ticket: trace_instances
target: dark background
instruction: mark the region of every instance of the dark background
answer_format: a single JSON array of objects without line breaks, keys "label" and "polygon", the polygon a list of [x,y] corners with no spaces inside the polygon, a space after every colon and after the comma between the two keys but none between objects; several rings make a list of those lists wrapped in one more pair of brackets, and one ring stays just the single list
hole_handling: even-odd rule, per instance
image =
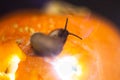
[{"label": "dark background", "polygon": [[[115,0],[64,0],[65,1],[66,2],[79,6],[83,6],[87,7],[96,13],[98,13],[98,14],[103,16],[104,17],[105,17],[110,20],[116,24],[118,29],[120,30],[120,1],[118,0],[119,1]],[[35,9],[33,8],[38,9],[42,8],[42,6],[47,2],[51,0],[0,0],[0,17],[1,17],[7,13],[8,14],[10,12],[12,12],[16,10],[27,9],[32,9],[30,8]],[[61,0],[58,1],[64,1]]]}]

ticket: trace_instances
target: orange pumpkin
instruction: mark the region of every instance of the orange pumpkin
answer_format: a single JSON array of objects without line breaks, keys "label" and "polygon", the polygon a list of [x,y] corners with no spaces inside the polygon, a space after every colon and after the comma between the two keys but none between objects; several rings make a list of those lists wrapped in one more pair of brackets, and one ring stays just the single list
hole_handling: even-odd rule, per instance
[{"label": "orange pumpkin", "polygon": [[[119,60],[120,54],[120,36],[118,32],[114,27],[115,25],[102,18],[92,15],[94,14],[88,15],[88,14],[83,16],[63,15],[64,16],[58,15],[47,15],[36,13],[32,13],[26,12],[28,13],[22,13],[10,15],[6,17],[3,18],[0,23],[1,28],[0,31],[0,37],[1,42],[11,40],[16,41],[21,49],[26,55],[27,57],[25,61],[21,62],[20,63],[16,73],[16,80],[60,80],[64,75],[60,76],[57,72],[53,64],[52,65],[52,61],[64,59],[62,58],[67,56],[74,57],[77,61],[77,62],[76,66],[80,66],[81,67],[74,71],[78,72],[80,71],[80,74],[74,74],[71,79],[74,80],[119,80],[120,70],[120,65]],[[57,56],[55,60],[46,61],[43,57],[35,56],[33,56],[33,52],[30,45],[29,40],[31,35],[36,32],[40,32],[46,34],[47,34],[53,30],[56,29],[60,28],[64,28],[66,18],[70,19],[69,20],[67,30],[83,38],[83,40],[81,40],[73,36],[69,36],[60,55]],[[68,65],[70,58],[67,63],[62,66],[63,68],[67,65]],[[60,70],[62,71],[62,67]],[[69,68],[70,66],[66,67]]]}]

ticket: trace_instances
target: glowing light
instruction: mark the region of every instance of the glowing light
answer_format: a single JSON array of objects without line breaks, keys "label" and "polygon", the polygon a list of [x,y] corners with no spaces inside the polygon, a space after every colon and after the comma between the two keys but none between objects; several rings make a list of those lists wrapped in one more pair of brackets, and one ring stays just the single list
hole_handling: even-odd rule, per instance
[{"label": "glowing light", "polygon": [[60,58],[60,59],[53,63],[55,69],[58,74],[62,80],[75,80],[74,77],[76,76],[80,76],[82,74],[82,70],[80,65],[78,63],[77,59],[75,57],[71,56],[67,56],[67,57]]},{"label": "glowing light", "polygon": [[[6,70],[4,72],[0,72],[0,77],[3,77],[3,79],[2,80],[6,80],[6,76],[8,78],[7,80],[9,79],[9,80],[15,80],[15,73],[18,67],[18,64],[20,62],[20,58],[17,55],[14,55],[10,57],[9,61],[8,61],[9,63],[8,63],[8,66],[6,67]],[[0,79],[1,80],[1,78]],[[5,77],[5,78],[4,78]]]},{"label": "glowing light", "polygon": [[13,56],[8,67],[8,73],[15,73],[18,67],[18,63],[20,62],[20,58],[17,56]]},{"label": "glowing light", "polygon": [[18,67],[18,63],[20,62],[20,58],[17,56],[13,56],[8,67],[7,75],[9,76],[10,80],[15,80],[15,73]]},{"label": "glowing light", "polygon": [[11,80],[15,80],[15,74],[8,74],[8,75],[10,79]]}]

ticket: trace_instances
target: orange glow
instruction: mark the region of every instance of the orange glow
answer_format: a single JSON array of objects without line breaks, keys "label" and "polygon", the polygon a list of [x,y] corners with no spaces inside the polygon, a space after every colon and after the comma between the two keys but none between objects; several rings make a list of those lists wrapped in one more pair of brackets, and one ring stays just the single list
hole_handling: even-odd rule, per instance
[{"label": "orange glow", "polygon": [[[91,13],[92,14],[87,14],[83,16],[71,15],[62,15],[64,16],[58,15],[48,15],[28,12],[26,13],[22,13],[11,15],[10,16],[5,18],[0,22],[0,26],[2,26],[0,30],[0,41],[12,40],[16,41],[21,49],[27,56],[26,60],[20,63],[16,73],[16,80],[60,80],[55,69],[52,64],[49,63],[44,60],[44,58],[36,56],[34,54],[29,43],[30,36],[35,32],[40,32],[46,34],[47,34],[53,30],[56,29],[60,28],[64,28],[64,24],[66,20],[67,16],[69,20],[67,29],[71,32],[83,38],[83,40],[81,40],[77,38],[72,36],[68,36],[68,38],[64,46],[62,51],[59,56],[56,57],[59,59],[65,56],[70,56],[75,57],[80,68],[80,76],[76,76],[75,80],[80,80],[78,79],[85,80],[119,80],[120,78],[119,74],[120,74],[120,45],[120,36],[116,29],[114,27],[115,25],[100,17],[96,16]],[[0,56],[0,63],[1,63],[3,62],[1,60],[7,60],[2,64],[6,65],[4,67],[0,67],[2,71],[5,71],[8,60],[10,58],[8,49],[10,48],[11,50],[14,48],[11,48],[11,44],[7,44],[9,45],[3,47],[3,44],[0,44],[0,50],[0,54],[2,54],[2,56]],[[14,53],[19,55],[19,54],[15,52],[19,52],[19,50],[15,50],[17,49],[15,47]],[[20,55],[20,59],[25,56]],[[67,69],[71,71],[71,67]],[[73,72],[69,75],[74,74],[74,70]],[[72,64],[68,64],[69,66]],[[9,58],[6,57],[8,56]]]},{"label": "orange glow", "polygon": [[6,78],[2,80],[7,80],[7,76],[8,78],[8,80],[15,80],[15,74],[18,67],[18,65],[20,61],[25,59],[25,56],[17,45],[14,41],[8,41],[10,42],[6,42],[0,43],[1,44],[0,47],[0,55],[1,53],[0,60],[0,76],[1,80],[3,78],[1,77]]}]

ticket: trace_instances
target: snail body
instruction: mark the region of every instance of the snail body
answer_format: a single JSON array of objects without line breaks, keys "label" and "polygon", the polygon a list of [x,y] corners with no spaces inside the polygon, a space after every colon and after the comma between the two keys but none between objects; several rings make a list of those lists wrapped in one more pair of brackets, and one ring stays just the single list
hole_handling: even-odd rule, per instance
[{"label": "snail body", "polygon": [[45,57],[43,56],[55,56],[59,54],[57,53],[60,53],[64,44],[64,42],[63,44],[59,38],[55,38],[45,35],[41,33],[35,33],[31,38],[31,40],[32,46],[34,50],[37,55]]}]

